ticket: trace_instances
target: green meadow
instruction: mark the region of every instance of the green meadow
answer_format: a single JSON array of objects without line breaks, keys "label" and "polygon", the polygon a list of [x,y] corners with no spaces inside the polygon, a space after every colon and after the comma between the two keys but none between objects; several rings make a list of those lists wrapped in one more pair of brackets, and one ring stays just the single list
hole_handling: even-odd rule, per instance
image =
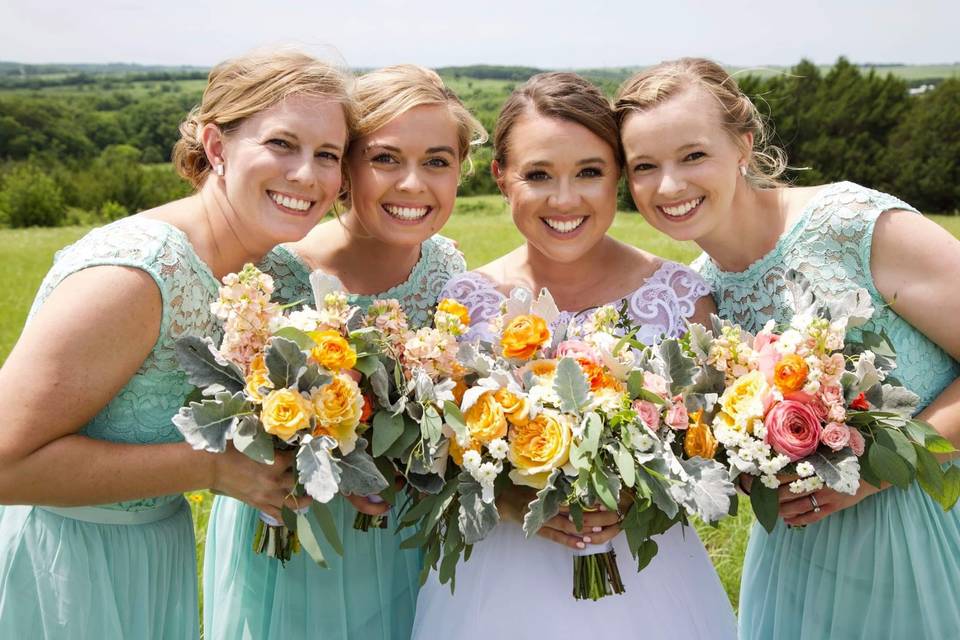
[{"label": "green meadow", "polygon": [[[0,306],[4,311],[0,318],[0,363],[4,360],[18,337],[35,293],[57,250],[81,237],[90,228],[84,227],[0,229]],[[512,249],[521,243],[521,237],[514,227],[504,202],[497,196],[462,197],[443,234],[458,241],[470,268],[476,267]],[[742,561],[752,517],[748,505],[744,502],[738,516],[718,527],[697,526],[698,532],[705,543],[731,601],[735,603],[739,586]],[[688,262],[698,255],[698,248],[691,243],[678,243],[651,229],[637,213],[620,212],[611,230],[612,236],[675,261]],[[190,495],[195,517],[198,546],[198,570],[202,569],[202,556],[206,523],[211,503],[211,494],[201,491]],[[930,216],[956,236],[960,237],[960,217]]]}]

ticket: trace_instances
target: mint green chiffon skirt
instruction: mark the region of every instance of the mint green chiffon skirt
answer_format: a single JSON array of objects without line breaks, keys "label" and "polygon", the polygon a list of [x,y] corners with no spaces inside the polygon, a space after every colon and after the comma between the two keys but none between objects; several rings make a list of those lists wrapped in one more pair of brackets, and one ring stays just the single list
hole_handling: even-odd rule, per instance
[{"label": "mint green chiffon skirt", "polygon": [[805,528],[787,528],[781,521],[769,535],[757,524],[750,536],[741,583],[739,631],[742,640],[796,640],[906,638],[913,640],[956,638],[960,636],[960,508],[946,513],[914,484],[907,490],[891,488]]},{"label": "mint green chiffon skirt", "polygon": [[337,555],[321,537],[320,541],[329,569],[319,568],[303,550],[283,566],[276,560],[253,552],[252,547],[258,512],[250,506],[229,498],[216,497],[210,516],[204,562],[204,629],[207,640],[264,639],[268,638],[338,640],[407,640],[410,636],[416,605],[421,558],[420,550],[400,550],[401,535],[394,533],[395,517],[390,513],[390,528],[363,532],[352,529],[356,511],[348,501],[338,496],[330,504],[344,545],[344,557]]},{"label": "mint green chiffon skirt", "polygon": [[[186,501],[179,497],[153,513],[116,511],[102,508],[52,510],[29,506],[0,506],[0,638],[63,640],[111,639],[182,640],[199,638],[195,544],[191,513]],[[140,524],[105,524],[88,520],[140,521]],[[143,523],[158,514],[163,518]],[[64,513],[86,518],[65,517]]]}]

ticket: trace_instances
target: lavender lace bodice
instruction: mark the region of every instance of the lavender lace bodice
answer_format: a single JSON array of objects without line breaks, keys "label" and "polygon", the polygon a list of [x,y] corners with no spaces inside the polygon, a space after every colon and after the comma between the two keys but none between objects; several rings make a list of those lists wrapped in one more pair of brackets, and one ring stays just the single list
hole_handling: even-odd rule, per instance
[{"label": "lavender lace bodice", "polygon": [[[630,320],[642,326],[636,339],[651,346],[663,337],[678,337],[685,332],[686,322],[693,314],[697,301],[711,291],[699,274],[685,266],[671,261],[665,261],[644,284],[624,298],[609,302],[617,307],[625,300]],[[455,298],[467,307],[471,317],[471,326],[466,336],[467,340],[491,340],[492,335],[489,321],[498,315],[506,298],[489,278],[476,272],[467,272],[449,279],[440,298]],[[587,319],[589,309],[576,312],[563,311],[554,324],[560,326]]]}]

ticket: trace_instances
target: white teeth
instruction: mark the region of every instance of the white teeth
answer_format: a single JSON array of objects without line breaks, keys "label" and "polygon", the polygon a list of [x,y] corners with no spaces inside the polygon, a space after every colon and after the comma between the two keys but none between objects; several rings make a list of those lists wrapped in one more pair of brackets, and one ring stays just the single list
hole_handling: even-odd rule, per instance
[{"label": "white teeth", "polygon": [[701,197],[675,207],[667,207],[663,206],[659,208],[670,217],[679,217],[688,213],[702,202],[703,197]]},{"label": "white teeth", "polygon": [[293,198],[276,193],[270,192],[270,197],[278,204],[287,208],[300,211],[305,211],[311,207],[313,203],[310,201]]},{"label": "white teeth", "polygon": [[428,214],[430,210],[430,207],[399,207],[391,205],[383,205],[383,208],[392,216],[405,220],[416,220],[421,218]]},{"label": "white teeth", "polygon": [[548,226],[561,233],[568,233],[578,228],[584,221],[585,216],[568,220],[556,220],[548,218],[544,218],[544,220]]}]

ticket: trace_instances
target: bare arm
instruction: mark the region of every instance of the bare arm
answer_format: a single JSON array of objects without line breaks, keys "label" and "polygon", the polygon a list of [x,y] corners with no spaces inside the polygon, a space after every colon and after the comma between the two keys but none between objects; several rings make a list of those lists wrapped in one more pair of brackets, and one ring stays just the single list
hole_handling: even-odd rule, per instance
[{"label": "bare arm", "polygon": [[700,298],[695,305],[694,312],[688,320],[692,323],[698,323],[710,328],[710,316],[717,313],[717,309],[712,295],[707,295]]},{"label": "bare arm", "polygon": [[105,266],[88,268],[68,277],[54,290],[23,333],[0,372],[0,405],[6,408],[0,432],[0,504],[90,505],[108,503],[211,487],[266,508],[279,505],[292,479],[284,460],[273,468],[255,463],[236,452],[217,455],[194,451],[184,443],[145,445],[107,442],[78,435],[77,431],[105,407],[142,364],[159,336],[162,303],[158,288],[148,273],[132,268]]}]

